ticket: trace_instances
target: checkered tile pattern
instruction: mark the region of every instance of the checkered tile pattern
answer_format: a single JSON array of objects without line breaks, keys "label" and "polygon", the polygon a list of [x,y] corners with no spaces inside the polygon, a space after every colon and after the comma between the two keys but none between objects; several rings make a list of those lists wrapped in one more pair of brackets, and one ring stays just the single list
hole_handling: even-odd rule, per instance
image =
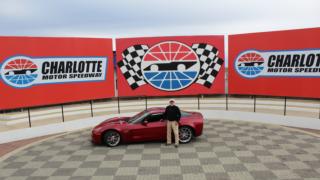
[{"label": "checkered tile pattern", "polygon": [[188,144],[181,144],[177,149],[172,146],[166,146],[162,143],[158,142],[123,145],[113,148],[101,146],[94,146],[89,142],[90,130],[84,130],[49,140],[23,150],[0,163],[0,179],[6,180],[13,179],[26,179],[30,180],[43,179],[64,179],[68,180],[75,179],[111,179],[115,180],[126,179],[142,180],[147,179],[155,180],[160,179],[166,180],[175,179],[195,180],[212,179],[258,180],[285,179],[295,180],[302,179],[317,180],[320,176],[320,138],[275,126],[243,122],[212,120],[206,120],[204,134]]},{"label": "checkered tile pattern", "polygon": [[131,88],[134,89],[144,84],[146,84],[142,75],[141,68],[141,62],[143,57],[147,51],[148,50],[148,46],[144,45],[133,45],[135,46],[131,46],[123,51],[122,54],[123,60],[118,62],[118,65],[122,73],[126,79]]},{"label": "checkered tile pattern", "polygon": [[212,85],[220,69],[223,64],[223,59],[219,58],[218,55],[219,52],[218,49],[211,45],[203,43],[198,43],[200,44],[193,44],[191,48],[195,51],[199,58],[200,62],[200,68],[198,80],[196,82],[208,88],[210,88]]}]

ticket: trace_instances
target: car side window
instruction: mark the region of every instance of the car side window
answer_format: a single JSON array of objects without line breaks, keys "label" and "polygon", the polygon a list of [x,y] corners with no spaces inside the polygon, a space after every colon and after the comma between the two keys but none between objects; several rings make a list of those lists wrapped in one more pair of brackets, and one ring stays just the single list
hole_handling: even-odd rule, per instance
[{"label": "car side window", "polygon": [[147,121],[150,123],[151,122],[157,122],[161,120],[162,118],[163,120],[163,113],[158,113],[160,114],[151,114],[147,117]]},{"label": "car side window", "polygon": [[184,117],[191,115],[190,114],[190,113],[183,111],[181,111],[181,116]]}]

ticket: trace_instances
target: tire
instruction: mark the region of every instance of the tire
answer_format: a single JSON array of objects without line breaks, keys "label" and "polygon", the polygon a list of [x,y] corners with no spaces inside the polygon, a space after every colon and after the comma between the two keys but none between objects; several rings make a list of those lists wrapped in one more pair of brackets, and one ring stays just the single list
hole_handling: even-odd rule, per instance
[{"label": "tire", "polygon": [[189,143],[192,140],[193,136],[193,129],[191,127],[185,126],[183,126],[179,128],[179,142],[183,144],[185,143]]},{"label": "tire", "polygon": [[118,132],[114,130],[110,130],[108,131],[105,133],[104,133],[103,137],[103,141],[106,145],[110,147],[114,147],[120,144],[121,140],[121,136],[120,136],[119,132]]},{"label": "tire", "polygon": [[180,71],[185,71],[186,70],[186,66],[184,64],[180,64],[177,66],[177,70]]},{"label": "tire", "polygon": [[150,70],[153,71],[158,71],[159,68],[158,65],[154,65],[156,64],[152,65],[151,64]]}]

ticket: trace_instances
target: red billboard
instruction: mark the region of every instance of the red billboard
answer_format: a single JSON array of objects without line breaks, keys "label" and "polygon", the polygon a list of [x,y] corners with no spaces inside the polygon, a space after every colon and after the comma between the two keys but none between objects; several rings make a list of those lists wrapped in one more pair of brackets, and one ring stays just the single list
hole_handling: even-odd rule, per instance
[{"label": "red billboard", "polygon": [[0,37],[0,110],[9,109],[71,102],[113,97],[114,95],[114,87],[112,39],[82,38],[49,38],[27,37]]},{"label": "red billboard", "polygon": [[156,96],[179,95],[217,94],[224,94],[224,36],[181,36],[177,37],[155,37],[133,38],[124,38],[116,40],[117,54],[117,66],[118,88],[119,96]]},{"label": "red billboard", "polygon": [[292,30],[256,33],[233,35],[229,36],[228,88],[229,94],[249,94],[279,96],[301,97],[314,98],[320,98],[320,28],[313,28],[309,29]]}]

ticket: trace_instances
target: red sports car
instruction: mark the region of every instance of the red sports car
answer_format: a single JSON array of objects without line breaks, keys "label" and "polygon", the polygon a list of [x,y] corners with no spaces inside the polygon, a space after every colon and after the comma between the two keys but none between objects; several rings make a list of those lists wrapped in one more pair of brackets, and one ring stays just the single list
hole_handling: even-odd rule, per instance
[{"label": "red sports car", "polygon": [[[150,108],[130,117],[118,117],[107,119],[92,129],[92,142],[95,144],[105,144],[108,146],[112,147],[116,146],[120,143],[140,142],[145,141],[162,141],[166,140],[166,122],[163,118],[163,114],[166,108]],[[193,112],[181,111],[181,119],[179,123],[179,138],[181,143],[186,143],[190,142],[193,137],[201,136],[203,128],[203,118],[202,114],[197,112]]]}]

